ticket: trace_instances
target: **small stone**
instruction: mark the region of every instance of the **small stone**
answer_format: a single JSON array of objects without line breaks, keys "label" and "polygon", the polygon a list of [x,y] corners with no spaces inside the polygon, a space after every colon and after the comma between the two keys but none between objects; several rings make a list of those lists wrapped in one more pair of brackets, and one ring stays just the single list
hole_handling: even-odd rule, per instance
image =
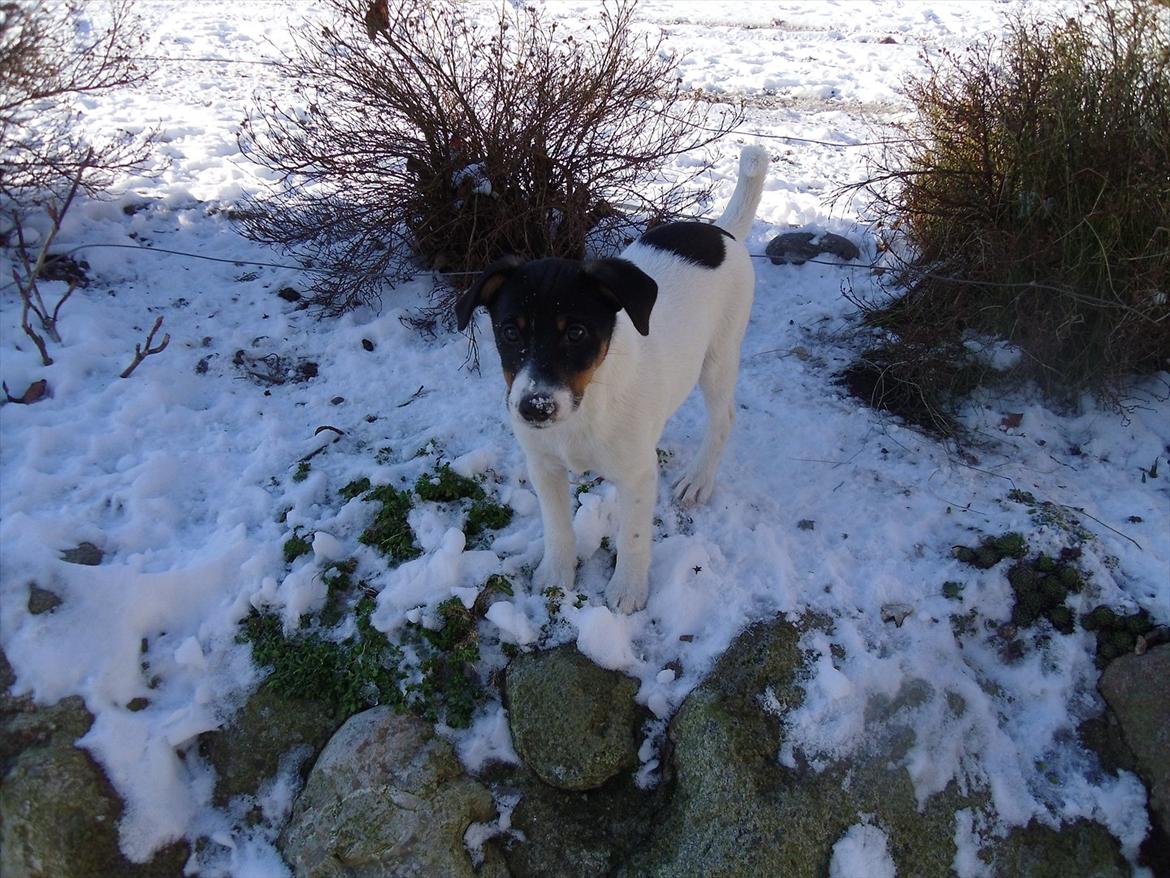
[{"label": "small stone", "polygon": [[797,526],[800,530],[811,531],[815,529],[815,520],[803,519],[798,522]]},{"label": "small stone", "polygon": [[860,250],[854,243],[842,236],[832,233],[824,233],[818,241],[820,249],[825,252],[847,261],[857,260],[860,256]]},{"label": "small stone", "polygon": [[334,396],[330,401],[332,405],[339,405],[345,402],[345,398],[342,396]]},{"label": "small stone", "polygon": [[40,587],[31,582],[29,587],[28,608],[29,612],[34,615],[50,612],[62,603],[62,599],[52,591]]},{"label": "small stone", "polygon": [[291,287],[284,287],[276,294],[282,299],[288,302],[293,303],[300,301],[302,297],[300,293]]},{"label": "small stone", "polygon": [[896,627],[901,627],[906,618],[913,612],[913,607],[907,604],[899,603],[891,603],[881,606],[881,617],[883,622],[888,623],[894,623]]},{"label": "small stone", "polygon": [[361,343],[363,347],[366,351],[372,351],[375,349],[375,345],[373,341],[367,338],[363,338]]},{"label": "small stone", "polygon": [[87,566],[97,566],[101,564],[104,554],[100,548],[89,542],[81,542],[76,547],[61,552],[61,559],[69,563]]},{"label": "small stone", "polygon": [[620,673],[598,667],[570,644],[545,652],[520,655],[511,661],[506,672],[505,693],[515,748],[522,759],[545,783],[566,790],[586,790],[599,787],[622,771],[637,766],[638,732],[646,713],[634,701],[639,682]]},{"label": "small stone", "polygon": [[814,237],[814,233],[804,232],[793,232],[780,235],[773,239],[766,247],[765,254],[771,258],[772,264],[777,265],[789,263],[799,265],[819,254],[821,249],[811,243]]}]

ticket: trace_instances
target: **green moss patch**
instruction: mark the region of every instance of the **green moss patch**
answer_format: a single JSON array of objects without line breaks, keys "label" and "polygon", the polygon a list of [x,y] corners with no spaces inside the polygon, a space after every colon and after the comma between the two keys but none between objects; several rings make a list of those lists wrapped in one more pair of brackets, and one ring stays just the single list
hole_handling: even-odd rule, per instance
[{"label": "green moss patch", "polygon": [[471,539],[490,529],[499,529],[505,527],[511,522],[514,513],[510,506],[485,498],[473,501],[467,516],[466,524],[464,529],[467,537]]},{"label": "green moss patch", "polygon": [[290,564],[297,558],[309,553],[312,549],[311,542],[297,532],[295,532],[283,545],[283,551],[285,562]]},{"label": "green moss patch", "polygon": [[1084,585],[1083,575],[1076,566],[1065,560],[1053,559],[1043,553],[1032,559],[1021,561],[1010,568],[1007,575],[1015,597],[1011,620],[1013,624],[1022,627],[1032,626],[1041,618],[1047,619],[1054,629],[1063,634],[1071,634],[1074,629],[1074,615],[1066,603],[1068,595],[1082,592]]},{"label": "green moss patch", "polygon": [[474,500],[483,500],[486,496],[482,487],[472,479],[459,475],[447,464],[442,464],[431,474],[422,474],[415,483],[415,491],[419,498],[426,501],[441,502],[451,502],[466,498]]},{"label": "green moss patch", "polygon": [[410,494],[387,485],[381,485],[371,490],[364,499],[370,502],[376,502],[381,505],[372,522],[358,537],[360,543],[374,547],[397,563],[418,557],[422,550],[416,545],[413,531],[407,520],[407,515],[413,504]]},{"label": "green moss patch", "polygon": [[355,610],[356,630],[353,636],[341,641],[330,640],[319,631],[301,630],[285,635],[280,618],[273,613],[253,611],[241,623],[240,641],[251,643],[255,663],[272,668],[268,684],[276,694],[287,697],[312,698],[328,703],[339,720],[378,704],[400,705],[403,699],[399,685],[401,678],[398,668],[403,653],[370,624],[369,618],[374,606],[373,597],[362,597]]},{"label": "green moss patch", "polygon": [[1102,667],[1113,659],[1134,651],[1138,637],[1147,634],[1154,626],[1149,614],[1144,610],[1129,614],[1120,614],[1112,608],[1105,605],[1101,605],[1081,617],[1080,622],[1083,630],[1096,632],[1096,659],[1098,666]]},{"label": "green moss patch", "polygon": [[371,487],[370,478],[363,477],[347,483],[344,487],[340,489],[339,494],[342,498],[348,501],[369,491]]},{"label": "green moss patch", "polygon": [[1009,532],[997,537],[986,536],[982,539],[978,547],[957,546],[952,550],[956,559],[981,569],[989,569],[1006,558],[1022,558],[1026,554],[1027,546],[1023,536],[1017,532]]}]

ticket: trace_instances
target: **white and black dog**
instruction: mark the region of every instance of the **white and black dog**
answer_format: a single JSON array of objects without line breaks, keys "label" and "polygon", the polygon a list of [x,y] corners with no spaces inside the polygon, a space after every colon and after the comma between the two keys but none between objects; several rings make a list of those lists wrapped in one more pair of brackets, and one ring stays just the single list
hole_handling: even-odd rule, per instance
[{"label": "white and black dog", "polygon": [[744,244],[762,192],[769,159],[763,147],[749,146],[742,151],[736,189],[719,223],[677,222],[656,227],[631,244],[619,258],[579,261],[550,257],[526,263],[512,256],[492,264],[455,305],[459,329],[465,329],[478,305],[488,309],[508,390],[506,400],[515,435],[526,453],[529,475],[539,497],[544,529],[544,556],[533,577],[536,587],[573,588],[577,560],[567,471],[594,471],[615,483],[619,494],[619,535],[616,567],[605,593],[608,606],[629,613],[646,606],[658,469],[656,447],[666,422],[698,382],[707,410],[707,430],[697,455],[674,488],[682,504],[703,503],[711,494],[722,451],[734,420],[734,392],[743,337],[753,299],[754,269]]}]

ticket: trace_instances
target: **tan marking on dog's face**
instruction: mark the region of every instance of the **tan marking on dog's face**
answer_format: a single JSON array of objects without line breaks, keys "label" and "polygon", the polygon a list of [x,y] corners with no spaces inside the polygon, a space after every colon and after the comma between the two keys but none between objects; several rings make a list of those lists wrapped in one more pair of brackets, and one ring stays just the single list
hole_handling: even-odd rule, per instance
[{"label": "tan marking on dog's face", "polygon": [[566,382],[573,394],[575,400],[579,401],[583,396],[596,371],[601,365],[608,353],[608,342],[601,347],[598,355],[589,367],[569,375]]},{"label": "tan marking on dog's face", "polygon": [[557,333],[563,333],[567,326],[568,322],[565,317],[558,317],[556,321]]},{"label": "tan marking on dog's face", "polygon": [[508,391],[510,392],[512,387],[515,376],[515,373],[511,372],[507,370],[504,370],[503,373]]}]

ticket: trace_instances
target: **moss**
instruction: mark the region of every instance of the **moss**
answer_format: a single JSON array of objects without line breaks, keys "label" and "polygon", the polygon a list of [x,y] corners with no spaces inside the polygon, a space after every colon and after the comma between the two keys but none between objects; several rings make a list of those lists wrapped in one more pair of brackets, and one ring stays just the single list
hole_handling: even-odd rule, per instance
[{"label": "moss", "polygon": [[370,490],[371,486],[370,480],[366,476],[348,483],[339,491],[339,495],[344,499],[348,501]]},{"label": "moss", "polygon": [[962,596],[962,592],[964,588],[963,583],[955,581],[948,581],[943,583],[942,588],[942,593],[945,598],[952,600],[960,600]]},{"label": "moss", "polygon": [[482,487],[476,482],[453,471],[449,465],[443,464],[432,474],[425,474],[419,477],[415,485],[415,491],[421,500],[439,502],[451,502],[464,498],[470,498],[474,500],[483,500],[486,496]]},{"label": "moss", "polygon": [[1054,629],[1063,634],[1071,634],[1074,629],[1073,615],[1065,604],[1070,593],[1080,591],[1083,586],[1082,573],[1068,560],[1057,560],[1043,553],[1032,559],[1019,561],[1010,568],[1007,574],[1015,599],[1012,611],[1012,623],[1021,627],[1033,626],[1042,618],[1047,619]]},{"label": "moss", "polygon": [[957,560],[981,569],[989,569],[1005,558],[1022,558],[1026,553],[1027,546],[1023,536],[1016,532],[1009,532],[997,537],[985,536],[978,547],[955,546],[953,553]]},{"label": "moss", "polygon": [[498,503],[486,498],[474,500],[467,515],[465,530],[466,536],[470,539],[489,529],[499,529],[507,526],[513,518],[513,511],[510,506]]},{"label": "moss", "polygon": [[1096,659],[1098,667],[1102,667],[1113,659],[1133,652],[1138,637],[1147,633],[1154,627],[1149,615],[1144,609],[1132,614],[1122,615],[1106,605],[1100,605],[1080,618],[1080,622],[1082,629],[1096,632]]},{"label": "moss", "polygon": [[310,542],[295,531],[293,535],[283,544],[283,550],[285,562],[290,564],[297,558],[309,553],[312,547]]},{"label": "moss", "polygon": [[372,546],[399,563],[416,557],[422,553],[414,541],[414,534],[407,520],[407,515],[412,505],[410,494],[387,485],[381,485],[369,492],[364,499],[368,501],[381,503],[372,523],[359,536],[359,542]]},{"label": "moss", "polygon": [[303,460],[300,461],[296,470],[291,477],[293,482],[303,482],[307,477],[311,469],[311,464],[307,461]]},{"label": "moss", "polygon": [[251,643],[255,663],[272,668],[267,684],[275,694],[287,697],[314,699],[329,704],[336,718],[343,719],[365,708],[379,704],[401,705],[402,694],[399,688],[401,652],[368,622],[373,608],[373,598],[363,598],[356,612],[358,624],[355,635],[341,642],[328,639],[318,631],[297,631],[286,635],[281,620],[275,614],[253,611],[241,623],[240,641]]}]

